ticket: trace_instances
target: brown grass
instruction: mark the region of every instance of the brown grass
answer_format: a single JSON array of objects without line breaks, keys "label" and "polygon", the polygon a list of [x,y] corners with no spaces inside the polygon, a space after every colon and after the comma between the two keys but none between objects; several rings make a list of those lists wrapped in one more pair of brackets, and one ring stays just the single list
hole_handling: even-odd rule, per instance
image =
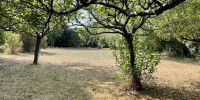
[{"label": "brown grass", "polygon": [[121,82],[113,73],[121,73],[115,66],[115,60],[112,54],[112,50],[106,49],[82,48],[50,49],[46,49],[41,51],[39,59],[39,65],[32,65],[33,53],[21,53],[17,55],[0,55],[0,99],[19,99],[50,100],[116,100],[148,100],[161,99],[194,100],[200,100],[200,66],[193,62],[185,60],[171,59],[172,58],[163,57],[160,64],[157,67],[157,72],[153,75],[158,78],[151,81],[144,85],[145,89],[140,92],[133,91],[128,88],[129,82]]}]

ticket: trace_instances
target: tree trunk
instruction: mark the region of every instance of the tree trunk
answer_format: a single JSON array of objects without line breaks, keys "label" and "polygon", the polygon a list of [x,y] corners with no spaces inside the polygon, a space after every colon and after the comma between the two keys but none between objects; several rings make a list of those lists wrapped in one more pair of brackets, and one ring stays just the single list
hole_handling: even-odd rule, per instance
[{"label": "tree trunk", "polygon": [[36,64],[34,65],[38,64],[38,60],[39,50],[42,37],[41,39],[41,37],[37,37],[37,42],[36,43],[34,55],[34,59],[33,64]]},{"label": "tree trunk", "polygon": [[139,90],[137,91],[142,90],[142,85],[140,80],[137,74],[135,74],[135,70],[136,66],[135,61],[135,54],[133,46],[133,41],[132,43],[133,39],[133,36],[130,36],[126,38],[126,40],[128,44],[130,57],[130,62],[132,73],[131,73],[133,77],[132,83],[133,82],[135,82],[136,88],[136,90]]}]

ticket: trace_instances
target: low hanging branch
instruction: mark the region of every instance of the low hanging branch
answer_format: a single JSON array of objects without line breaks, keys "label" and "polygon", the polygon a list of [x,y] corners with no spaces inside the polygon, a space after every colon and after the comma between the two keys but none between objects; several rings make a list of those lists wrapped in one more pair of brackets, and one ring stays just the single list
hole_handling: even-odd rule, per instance
[{"label": "low hanging branch", "polygon": [[184,37],[186,36],[180,35],[179,38],[184,40],[196,42],[200,43],[200,26],[194,34],[191,35],[193,36]]}]

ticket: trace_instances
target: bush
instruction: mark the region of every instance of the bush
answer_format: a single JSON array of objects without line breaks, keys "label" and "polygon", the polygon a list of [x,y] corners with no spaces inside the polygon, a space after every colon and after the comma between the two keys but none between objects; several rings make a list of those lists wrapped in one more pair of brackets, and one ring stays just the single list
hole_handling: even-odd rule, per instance
[{"label": "bush", "polygon": [[[23,52],[33,52],[35,49],[36,42],[36,38],[28,35],[24,35],[22,36],[23,46]],[[40,48],[46,48],[47,46],[47,39],[45,36],[41,41]]]},{"label": "bush", "polygon": [[4,44],[5,40],[4,41],[4,36],[3,31],[0,30],[0,45]]},{"label": "bush", "polygon": [[98,50],[99,49],[102,49],[103,47],[103,43],[102,45],[100,41],[97,45]]},{"label": "bush", "polygon": [[1,46],[2,45],[4,44],[5,40],[4,41],[4,36],[3,31],[0,30],[0,48],[0,53],[4,52],[4,46]]},{"label": "bush", "polygon": [[4,51],[4,46],[0,46],[0,53],[3,53]]},{"label": "bush", "polygon": [[81,45],[80,40],[80,36],[79,38],[77,31],[76,33],[75,29],[71,29],[67,28],[65,29],[64,30],[64,31],[60,29],[58,29],[53,32],[51,32],[51,33],[47,35],[48,41],[50,43],[47,43],[51,46],[58,47],[79,47]]},{"label": "bush", "polygon": [[134,72],[133,73],[131,69],[130,56],[127,42],[126,41],[123,37],[118,37],[118,38],[115,50],[113,53],[116,58],[116,64],[119,69],[122,70],[123,73],[128,76],[131,80],[134,79],[134,76],[138,76],[140,80],[147,81],[152,78],[152,74],[155,70],[155,66],[158,65],[158,64],[160,60],[160,54],[157,53],[152,50],[148,47],[153,43],[144,41],[139,41],[139,38],[135,37],[133,43],[133,45],[135,53],[135,62],[136,66],[134,70]]},{"label": "bush", "polygon": [[4,49],[5,53],[10,54],[17,54],[21,49],[22,45],[23,45],[21,41],[20,36],[19,34],[15,34],[10,32],[6,32],[5,35],[5,40]]},{"label": "bush", "polygon": [[[45,37],[41,40],[40,49],[43,48],[41,49],[46,49],[47,47],[47,37]],[[36,41],[36,40],[35,39],[35,41]]]},{"label": "bush", "polygon": [[22,36],[23,46],[23,52],[33,52],[34,50],[35,44],[35,40],[37,40],[33,37],[25,35]]}]

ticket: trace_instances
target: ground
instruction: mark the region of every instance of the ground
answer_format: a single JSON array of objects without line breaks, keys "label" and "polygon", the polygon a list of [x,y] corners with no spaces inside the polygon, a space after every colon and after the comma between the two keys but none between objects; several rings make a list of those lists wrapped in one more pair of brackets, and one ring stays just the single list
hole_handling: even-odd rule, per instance
[{"label": "ground", "polygon": [[115,75],[115,73],[121,73],[115,65],[115,59],[112,54],[112,50],[106,49],[83,48],[51,49],[42,49],[39,58],[39,65],[32,65],[33,53],[20,53],[17,55],[0,55],[0,99],[7,100],[17,100],[15,99],[24,100],[30,99],[37,100],[142,100],[150,100],[159,99],[163,100],[167,99],[186,100],[200,100],[200,66],[196,63],[192,61],[186,60],[179,60],[166,57],[162,57],[160,64],[157,66],[157,70],[154,74],[155,79],[145,84],[143,90],[139,92],[133,91],[127,91],[123,88],[129,83],[119,80]]}]

